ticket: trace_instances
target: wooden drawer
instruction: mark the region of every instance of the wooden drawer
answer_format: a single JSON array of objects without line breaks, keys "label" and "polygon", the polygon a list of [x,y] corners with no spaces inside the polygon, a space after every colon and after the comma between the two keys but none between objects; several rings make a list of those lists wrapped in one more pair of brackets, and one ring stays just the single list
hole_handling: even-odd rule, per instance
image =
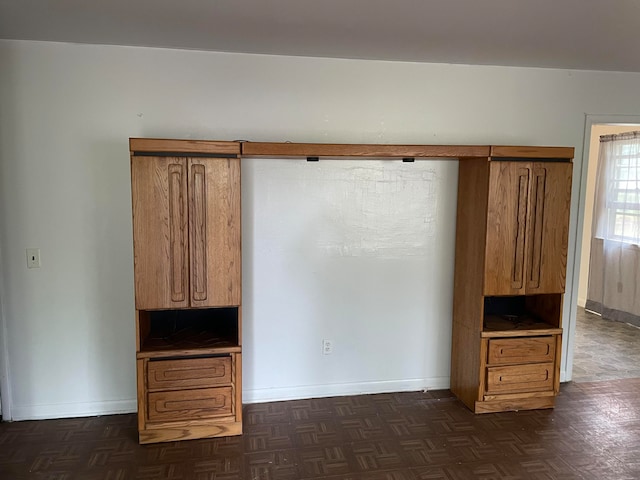
[{"label": "wooden drawer", "polygon": [[542,363],[538,364],[533,364],[506,366],[488,367],[487,370],[486,392],[491,394],[528,392],[549,391],[553,390],[554,384],[554,363]]},{"label": "wooden drawer", "polygon": [[223,387],[189,390],[148,393],[148,421],[193,420],[204,418],[229,415],[233,413],[233,407],[232,387]]},{"label": "wooden drawer", "polygon": [[491,365],[509,364],[532,363],[553,362],[555,355],[556,340],[554,336],[545,336],[543,337],[499,338],[489,340],[487,363]]},{"label": "wooden drawer", "polygon": [[149,390],[164,390],[186,388],[203,388],[231,383],[231,374],[232,364],[230,355],[225,357],[192,358],[168,360],[149,361],[147,365],[147,386]]}]

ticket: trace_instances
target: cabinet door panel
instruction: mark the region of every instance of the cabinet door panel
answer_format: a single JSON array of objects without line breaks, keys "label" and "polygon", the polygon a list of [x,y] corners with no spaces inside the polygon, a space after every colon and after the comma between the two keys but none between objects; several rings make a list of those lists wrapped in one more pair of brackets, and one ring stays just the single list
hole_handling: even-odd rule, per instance
[{"label": "cabinet door panel", "polygon": [[240,160],[236,158],[189,158],[189,199],[190,211],[189,224],[190,238],[191,306],[202,307],[241,305],[241,247],[240,178]]},{"label": "cabinet door panel", "polygon": [[162,157],[134,156],[131,163],[132,173],[132,186],[135,289],[136,307],[139,310],[188,307],[188,272],[187,187],[186,164],[182,158]]},{"label": "cabinet door panel", "polygon": [[528,233],[529,239],[527,257],[527,279],[526,294],[563,293],[565,289],[570,205],[572,163],[563,163],[541,162],[534,163],[532,170],[531,203],[528,225]]},{"label": "cabinet door panel", "polygon": [[489,191],[485,256],[484,295],[514,295],[523,294],[525,290],[526,267],[528,203],[531,172],[531,164],[527,162],[503,162],[496,161],[490,162]]}]

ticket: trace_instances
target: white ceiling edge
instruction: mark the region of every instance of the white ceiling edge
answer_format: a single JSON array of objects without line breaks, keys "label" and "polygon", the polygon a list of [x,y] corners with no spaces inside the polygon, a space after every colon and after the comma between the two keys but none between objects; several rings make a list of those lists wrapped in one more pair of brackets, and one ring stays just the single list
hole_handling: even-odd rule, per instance
[{"label": "white ceiling edge", "polygon": [[536,0],[395,0],[235,0],[111,0],[107,2],[88,2],[84,0],[0,0],[0,38],[10,39],[254,54],[366,60],[628,72],[640,72],[640,3],[636,0]]}]

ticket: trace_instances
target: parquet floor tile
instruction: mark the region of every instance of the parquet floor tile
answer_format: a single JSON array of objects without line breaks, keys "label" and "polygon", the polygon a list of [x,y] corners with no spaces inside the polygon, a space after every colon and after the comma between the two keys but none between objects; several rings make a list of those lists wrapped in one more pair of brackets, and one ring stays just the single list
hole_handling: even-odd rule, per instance
[{"label": "parquet floor tile", "polygon": [[244,432],[242,436],[147,445],[137,444],[136,415],[119,415],[74,419],[0,423],[0,480],[191,480],[331,480],[569,480],[623,480],[640,479],[640,379],[624,379],[593,383],[570,383],[562,385],[555,409],[474,415],[447,391],[365,395],[247,405],[243,408]]}]

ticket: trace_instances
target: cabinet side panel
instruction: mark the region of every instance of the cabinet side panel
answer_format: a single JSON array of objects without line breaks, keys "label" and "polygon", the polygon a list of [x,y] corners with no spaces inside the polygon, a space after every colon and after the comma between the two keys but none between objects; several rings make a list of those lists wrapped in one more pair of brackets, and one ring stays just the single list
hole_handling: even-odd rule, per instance
[{"label": "cabinet side panel", "polygon": [[[190,176],[204,174],[204,180],[189,184],[191,189],[200,184],[205,189],[191,199],[190,212],[200,211],[203,215],[198,223],[190,225],[192,252],[200,251],[202,255],[192,255],[191,263],[192,287],[191,305],[201,307],[241,305],[241,241],[240,182],[240,159],[236,158],[227,159],[215,158],[190,158],[189,162]],[[206,292],[201,288],[194,290],[197,285],[206,286]],[[192,213],[190,222],[198,219]],[[194,275],[202,275],[196,279]],[[200,200],[205,203],[199,205]]]},{"label": "cabinet side panel", "polygon": [[481,367],[481,352],[482,340],[479,332],[466,326],[459,322],[453,321],[452,357],[450,385],[451,391],[469,408],[473,411],[476,401],[480,399]]},{"label": "cabinet side panel", "polygon": [[562,328],[562,322],[563,300],[563,294],[546,294],[544,295],[532,295],[525,298],[527,310],[536,315],[541,320],[553,327]]},{"label": "cabinet side panel", "polygon": [[234,409],[234,413],[236,421],[242,426],[242,353],[234,354],[234,360],[233,365],[234,369],[233,374],[233,396],[235,404]]},{"label": "cabinet side panel", "polygon": [[146,404],[146,367],[147,359],[138,359],[136,362],[137,384],[137,395],[138,413],[137,411],[138,428],[139,432],[143,431],[146,426],[146,411],[147,413]]},{"label": "cabinet side panel", "polygon": [[186,166],[183,159],[170,157],[131,157],[133,225],[135,294],[136,306],[138,310],[187,307],[188,303],[187,202],[187,189]]},{"label": "cabinet side panel", "polygon": [[[537,162],[532,170],[542,172],[538,176],[539,180],[535,195],[538,197],[534,203],[538,206],[532,213],[531,227],[536,225],[538,229],[532,237],[532,244],[528,277],[527,294],[554,293],[564,293],[566,276],[567,256],[572,174],[572,163]],[[543,200],[539,198],[542,194]]]},{"label": "cabinet side panel", "polygon": [[136,320],[136,352],[139,352],[142,348],[146,339],[149,335],[151,326],[149,312],[136,310],[135,318]]},{"label": "cabinet side panel", "polygon": [[458,183],[454,285],[454,301],[453,310],[454,320],[479,332],[482,328],[481,310],[483,303],[484,250],[486,231],[488,176],[489,163],[484,159],[467,159],[460,161]]},{"label": "cabinet side panel", "polygon": [[461,159],[459,167],[454,288],[452,356],[451,365],[451,390],[472,410],[479,394],[481,351],[481,338],[483,307],[484,249],[486,230],[488,179],[489,165],[487,159]]}]

